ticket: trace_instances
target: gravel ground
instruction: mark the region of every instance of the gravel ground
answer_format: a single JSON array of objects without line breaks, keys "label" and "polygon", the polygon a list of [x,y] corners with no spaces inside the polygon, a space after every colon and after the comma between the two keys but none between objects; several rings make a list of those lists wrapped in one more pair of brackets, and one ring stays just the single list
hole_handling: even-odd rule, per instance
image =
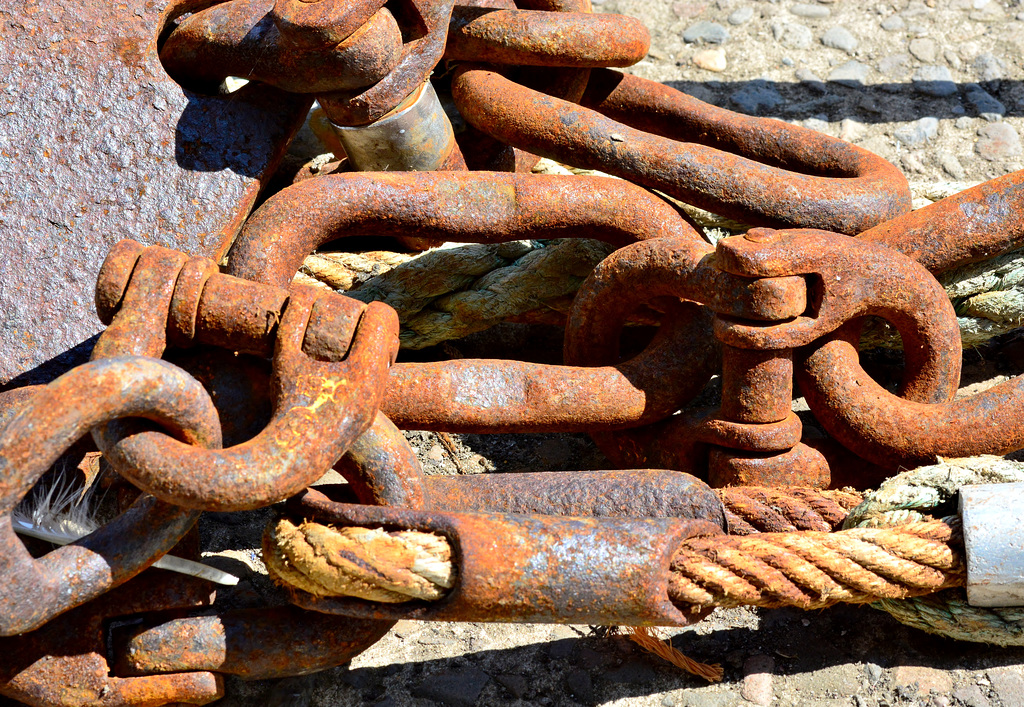
[{"label": "gravel ground", "polygon": [[[742,609],[719,611],[692,628],[662,632],[693,659],[723,664],[726,679],[711,686],[637,650],[623,635],[582,626],[399,623],[383,640],[342,668],[276,682],[248,683],[230,679],[228,704],[431,706],[436,705],[583,705],[724,707],[745,704],[818,707],[893,707],[900,705],[991,707],[1024,705],[1024,650],[958,643],[901,626],[887,615],[867,607],[843,607],[812,613]],[[626,0],[595,0],[595,10],[639,16],[652,31],[650,56],[629,71],[669,84],[709,103],[751,114],[794,122],[861,145],[899,166],[913,182],[982,181],[1022,168],[1020,137],[1024,107],[1021,58],[1024,47],[1024,8],[1017,3],[976,0],[877,3]],[[428,473],[604,468],[607,464],[586,437],[570,435],[479,436],[408,433]],[[997,343],[967,355],[965,378],[973,390],[1021,372],[1020,344]],[[514,327],[456,344],[464,355],[514,356],[524,332]],[[238,546],[246,540],[210,521],[204,527],[219,547]],[[558,350],[557,335],[531,330],[533,351]],[[252,565],[252,554],[226,552]],[[267,590],[257,576],[253,588]]]},{"label": "gravel ground", "polygon": [[[662,632],[693,659],[723,664],[725,679],[711,686],[638,650],[622,635],[585,626],[402,623],[349,665],[310,676],[248,683],[231,678],[223,705],[377,706],[581,705],[726,707],[745,704],[816,707],[913,705],[987,707],[1024,705],[1024,651],[958,643],[909,629],[869,607],[843,607],[811,613],[740,609],[720,611],[693,627]],[[1022,168],[1024,9],[1018,2],[975,0],[860,2],[595,0],[595,10],[639,16],[652,31],[650,56],[629,71],[666,83],[710,103],[746,113],[795,122],[859,144],[898,165],[913,182],[982,181]],[[607,468],[607,463],[586,437],[577,435],[447,436],[413,432],[408,435],[429,473]],[[202,520],[209,561],[232,571],[253,570],[235,592],[236,598],[270,593],[257,556],[251,551],[269,511],[254,512],[247,523],[215,514]],[[976,387],[1022,371],[1020,342],[1005,349],[998,344],[967,355],[966,379]],[[523,328],[507,327],[457,344],[463,355],[514,355],[523,342]],[[528,348],[540,352],[560,349],[555,333],[530,328]]]}]

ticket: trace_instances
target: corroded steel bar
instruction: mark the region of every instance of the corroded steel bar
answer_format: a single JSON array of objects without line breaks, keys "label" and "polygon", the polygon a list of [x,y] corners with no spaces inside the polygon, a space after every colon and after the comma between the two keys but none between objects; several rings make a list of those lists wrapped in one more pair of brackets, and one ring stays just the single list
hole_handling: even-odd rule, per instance
[{"label": "corroded steel bar", "polygon": [[859,328],[848,326],[805,351],[796,369],[796,379],[812,411],[828,432],[859,456],[888,469],[911,468],[935,462],[937,457],[964,457],[982,454],[1006,454],[1024,447],[1024,419],[1021,414],[1021,402],[1024,398],[1024,376],[1019,376],[968,397],[951,401],[915,401],[894,395],[872,380],[860,367],[857,346]]},{"label": "corroded steel bar", "polygon": [[344,664],[384,636],[395,623],[384,620],[357,620],[347,617],[335,617],[303,610],[293,606],[235,610],[216,614],[172,619],[154,626],[135,627],[126,635],[115,635],[114,655],[118,657],[115,668],[120,675],[131,676],[203,671],[237,675],[248,680],[267,679],[310,673]]},{"label": "corroded steel bar", "polygon": [[471,432],[590,431],[646,424],[668,416],[701,390],[718,360],[708,321],[690,307],[678,306],[671,308],[653,342],[639,356],[615,365],[585,367],[549,365],[505,360],[465,359],[435,363],[401,363],[392,368],[382,410],[404,428]]},{"label": "corroded steel bar", "polygon": [[318,598],[295,589],[289,590],[296,604],[319,611],[361,617],[436,620],[583,623],[614,625],[687,625],[702,616],[684,614],[668,601],[668,563],[674,548],[687,537],[722,534],[722,526],[710,521],[667,518],[566,517],[539,515],[428,512],[334,503],[311,488],[290,501],[290,507],[304,517],[338,525],[387,526],[438,533],[449,539],[455,551],[458,581],[443,600],[412,605],[385,605],[344,598]]},{"label": "corroded steel bar", "polygon": [[573,12],[553,12],[522,10],[505,10],[457,5],[453,10],[444,59],[451,61],[471,61],[526,66],[591,68],[612,66],[623,67],[635,64],[646,56],[650,45],[650,38],[646,27],[637,19],[620,15]]},{"label": "corroded steel bar", "polygon": [[[212,92],[227,77],[236,76],[259,81],[293,93],[317,93],[361,88],[378,82],[395,69],[402,57],[402,34],[394,17],[386,8],[375,12],[349,36],[316,51],[302,48],[282,34],[269,11],[271,4],[266,0],[231,0],[199,11],[180,21],[167,35],[160,46],[160,58],[169,75],[181,84]],[[296,27],[290,26],[294,36]]]},{"label": "corroded steel bar", "polygon": [[144,496],[118,518],[81,539],[34,560],[16,535],[10,514],[35,483],[71,444],[94,426],[122,417],[141,417],[157,422],[191,444],[220,447],[219,422],[211,401],[199,383],[171,364],[149,359],[121,358],[83,364],[40,389],[21,404],[16,415],[0,431],[0,577],[0,635],[8,636],[35,629],[58,614],[86,602],[133,577],[171,549],[195,523],[199,514]]},{"label": "corroded steel bar", "polygon": [[616,517],[665,517],[709,520],[724,527],[724,517],[720,499],[707,485],[690,475],[676,471],[648,469],[633,469],[621,471],[590,471],[483,474],[467,476],[427,476],[424,485],[428,509],[455,512],[484,512],[570,516]]},{"label": "corroded steel bar", "polygon": [[[681,200],[752,225],[815,227],[853,235],[910,210],[910,196],[906,180],[893,165],[865,150],[814,131],[779,122],[759,120],[707,105],[661,84],[605,70],[595,70],[590,102],[599,110],[591,110],[520,86],[494,72],[473,68],[461,70],[452,81],[453,96],[461,113],[474,127],[516,147],[582,167],[598,169],[662,191]],[[685,136],[690,142],[633,127],[626,111],[614,114],[624,122],[602,115],[607,101],[614,105],[619,87],[649,113],[661,114],[666,125],[686,124],[686,128],[675,127],[670,134]],[[704,138],[705,132],[720,138]]]},{"label": "corroded steel bar", "polygon": [[156,707],[167,704],[204,705],[224,697],[223,677],[207,671],[130,677],[116,674],[108,663],[107,637],[111,622],[149,612],[188,609],[209,604],[211,591],[206,581],[150,570],[96,600],[75,609],[36,630],[18,636],[0,639],[0,694],[34,707]]},{"label": "corroded steel bar", "polygon": [[989,181],[878,225],[859,235],[859,239],[887,246],[915,260],[935,275],[965,264],[989,259],[1024,245],[1024,169]]}]

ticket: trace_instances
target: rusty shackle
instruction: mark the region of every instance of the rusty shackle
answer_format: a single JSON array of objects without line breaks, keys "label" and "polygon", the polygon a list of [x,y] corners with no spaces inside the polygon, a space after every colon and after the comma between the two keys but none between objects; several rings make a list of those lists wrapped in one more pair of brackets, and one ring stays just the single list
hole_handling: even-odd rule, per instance
[{"label": "rusty shackle", "polygon": [[109,326],[94,347],[93,359],[129,354],[161,356],[167,344],[209,343],[232,350],[273,356],[274,415],[265,429],[251,439],[224,450],[206,451],[127,422],[93,430],[98,445],[113,465],[139,487],[180,506],[211,510],[239,510],[264,506],[294,494],[316,480],[371,423],[382,396],[387,370],[397,352],[397,317],[391,308],[378,302],[367,305],[339,295],[300,287],[287,290],[250,283],[218,273],[214,262],[155,247],[146,249],[133,241],[123,241],[110,252],[97,282],[97,309]]}]

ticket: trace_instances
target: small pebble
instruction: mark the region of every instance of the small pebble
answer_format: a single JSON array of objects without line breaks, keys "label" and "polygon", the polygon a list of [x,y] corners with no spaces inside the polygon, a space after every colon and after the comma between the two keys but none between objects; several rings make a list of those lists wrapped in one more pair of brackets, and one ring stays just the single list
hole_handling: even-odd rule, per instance
[{"label": "small pebble", "polygon": [[991,703],[989,699],[983,694],[980,688],[976,685],[971,684],[956,689],[952,694],[954,698],[967,707],[990,707]]},{"label": "small pebble", "polygon": [[839,135],[840,139],[850,142],[854,142],[865,135],[866,127],[863,123],[851,118],[844,118],[840,124],[840,131]]},{"label": "small pebble", "polygon": [[808,87],[820,93],[824,93],[828,91],[824,81],[810,70],[806,68],[801,68],[796,70],[795,75],[796,79]]},{"label": "small pebble", "polygon": [[1021,142],[1018,134],[1012,126],[1004,122],[997,122],[985,125],[978,130],[979,139],[975,145],[976,152],[984,159],[990,161],[997,161],[1021,155]]},{"label": "small pebble", "polygon": [[772,682],[772,673],[775,667],[775,662],[771,657],[762,655],[755,655],[748,658],[744,663],[743,668],[744,676],[741,694],[744,699],[757,705],[764,706],[770,705],[774,696]]},{"label": "small pebble", "polygon": [[936,154],[936,159],[940,167],[951,177],[956,180],[963,181],[966,177],[966,172],[956,156],[948,152],[941,151]]},{"label": "small pebble", "polygon": [[884,672],[882,667],[874,663],[868,662],[865,666],[865,673],[870,683],[875,684],[881,680]]},{"label": "small pebble", "polygon": [[748,6],[743,6],[735,10],[728,16],[727,21],[730,24],[736,26],[744,24],[753,17],[754,11],[752,7]]},{"label": "small pebble", "polygon": [[722,25],[709,21],[703,20],[695,23],[687,28],[683,34],[683,40],[687,43],[694,43],[701,42],[713,44],[721,44],[728,40],[729,36],[728,30]]},{"label": "small pebble", "polygon": [[971,65],[979,80],[982,81],[995,81],[1003,78],[1005,69],[1005,65],[1001,60],[991,53],[983,53],[976,56]]},{"label": "small pebble", "polygon": [[795,15],[807,18],[818,19],[827,17],[831,15],[831,9],[816,4],[802,3],[797,3],[790,8],[790,12]]},{"label": "small pebble", "polygon": [[878,63],[878,70],[887,77],[895,79],[903,79],[910,75],[911,57],[907,54],[897,54],[884,57]]},{"label": "small pebble", "polygon": [[821,36],[821,43],[827,47],[838,49],[852,55],[856,51],[858,44],[858,40],[848,29],[838,26],[830,29]]},{"label": "small pebble", "polygon": [[894,130],[894,137],[903,144],[912,147],[920,146],[936,136],[939,125],[937,118],[929,116],[899,127]]},{"label": "small pebble", "polygon": [[987,670],[988,677],[991,681],[993,689],[1004,705],[1024,705],[1024,670],[1018,665],[1007,665]]},{"label": "small pebble", "polygon": [[774,22],[771,26],[773,36],[778,43],[786,48],[795,50],[806,49],[810,47],[813,41],[813,34],[810,29],[803,25],[791,22]]},{"label": "small pebble", "polygon": [[913,173],[922,174],[927,171],[923,163],[913,154],[908,153],[903,155],[902,160],[903,165],[906,171]]},{"label": "small pebble", "polygon": [[957,118],[954,122],[954,126],[958,129],[970,129],[973,123],[972,118],[965,116]]},{"label": "small pebble", "polygon": [[705,49],[695,53],[693,57],[693,63],[700,68],[714,72],[722,72],[726,70],[727,66],[726,52],[722,49]]},{"label": "small pebble", "polygon": [[[803,126],[807,128],[815,130],[819,132],[827,132],[829,125],[828,120],[821,117],[815,116],[803,121]],[[810,626],[809,621],[802,625]],[[802,623],[807,620],[803,618]]]},{"label": "small pebble", "polygon": [[910,41],[909,46],[909,52],[916,58],[921,61],[929,64],[934,62],[937,56],[938,47],[933,39],[929,38],[917,38]]},{"label": "small pebble", "polygon": [[967,84],[964,94],[967,101],[974,109],[979,116],[990,122],[995,122],[1001,119],[1006,112],[1005,106],[978,84]]},{"label": "small pebble", "polygon": [[889,32],[902,31],[906,29],[906,24],[903,18],[896,13],[885,18],[881,23],[881,28]]},{"label": "small pebble", "polygon": [[912,687],[916,686],[917,695],[926,696],[933,690],[939,694],[946,694],[952,691],[952,677],[949,672],[923,666],[899,666],[894,670],[893,677],[894,682],[897,686]]},{"label": "small pebble", "polygon": [[870,67],[856,60],[851,60],[837,67],[831,71],[828,77],[828,81],[851,87],[861,87],[870,72]]},{"label": "small pebble", "polygon": [[957,93],[957,88],[948,68],[943,66],[927,65],[921,67],[913,73],[912,80],[913,86],[916,91],[923,94],[939,97],[947,97]]}]

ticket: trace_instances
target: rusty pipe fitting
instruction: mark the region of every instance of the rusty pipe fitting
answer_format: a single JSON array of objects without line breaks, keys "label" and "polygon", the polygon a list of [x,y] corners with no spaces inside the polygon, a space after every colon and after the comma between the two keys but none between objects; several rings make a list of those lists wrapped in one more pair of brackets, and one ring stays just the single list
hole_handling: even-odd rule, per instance
[{"label": "rusty pipe fitting", "polygon": [[337,525],[386,526],[437,533],[446,537],[453,546],[458,581],[445,598],[436,602],[389,606],[355,599],[317,597],[289,587],[293,602],[308,609],[363,618],[394,618],[432,620],[582,623],[606,625],[687,625],[702,617],[681,612],[668,599],[669,562],[673,549],[685,538],[723,533],[722,526],[708,520],[665,518],[569,517],[538,515],[432,512],[334,503],[312,488],[288,502],[290,508],[304,517]]}]

